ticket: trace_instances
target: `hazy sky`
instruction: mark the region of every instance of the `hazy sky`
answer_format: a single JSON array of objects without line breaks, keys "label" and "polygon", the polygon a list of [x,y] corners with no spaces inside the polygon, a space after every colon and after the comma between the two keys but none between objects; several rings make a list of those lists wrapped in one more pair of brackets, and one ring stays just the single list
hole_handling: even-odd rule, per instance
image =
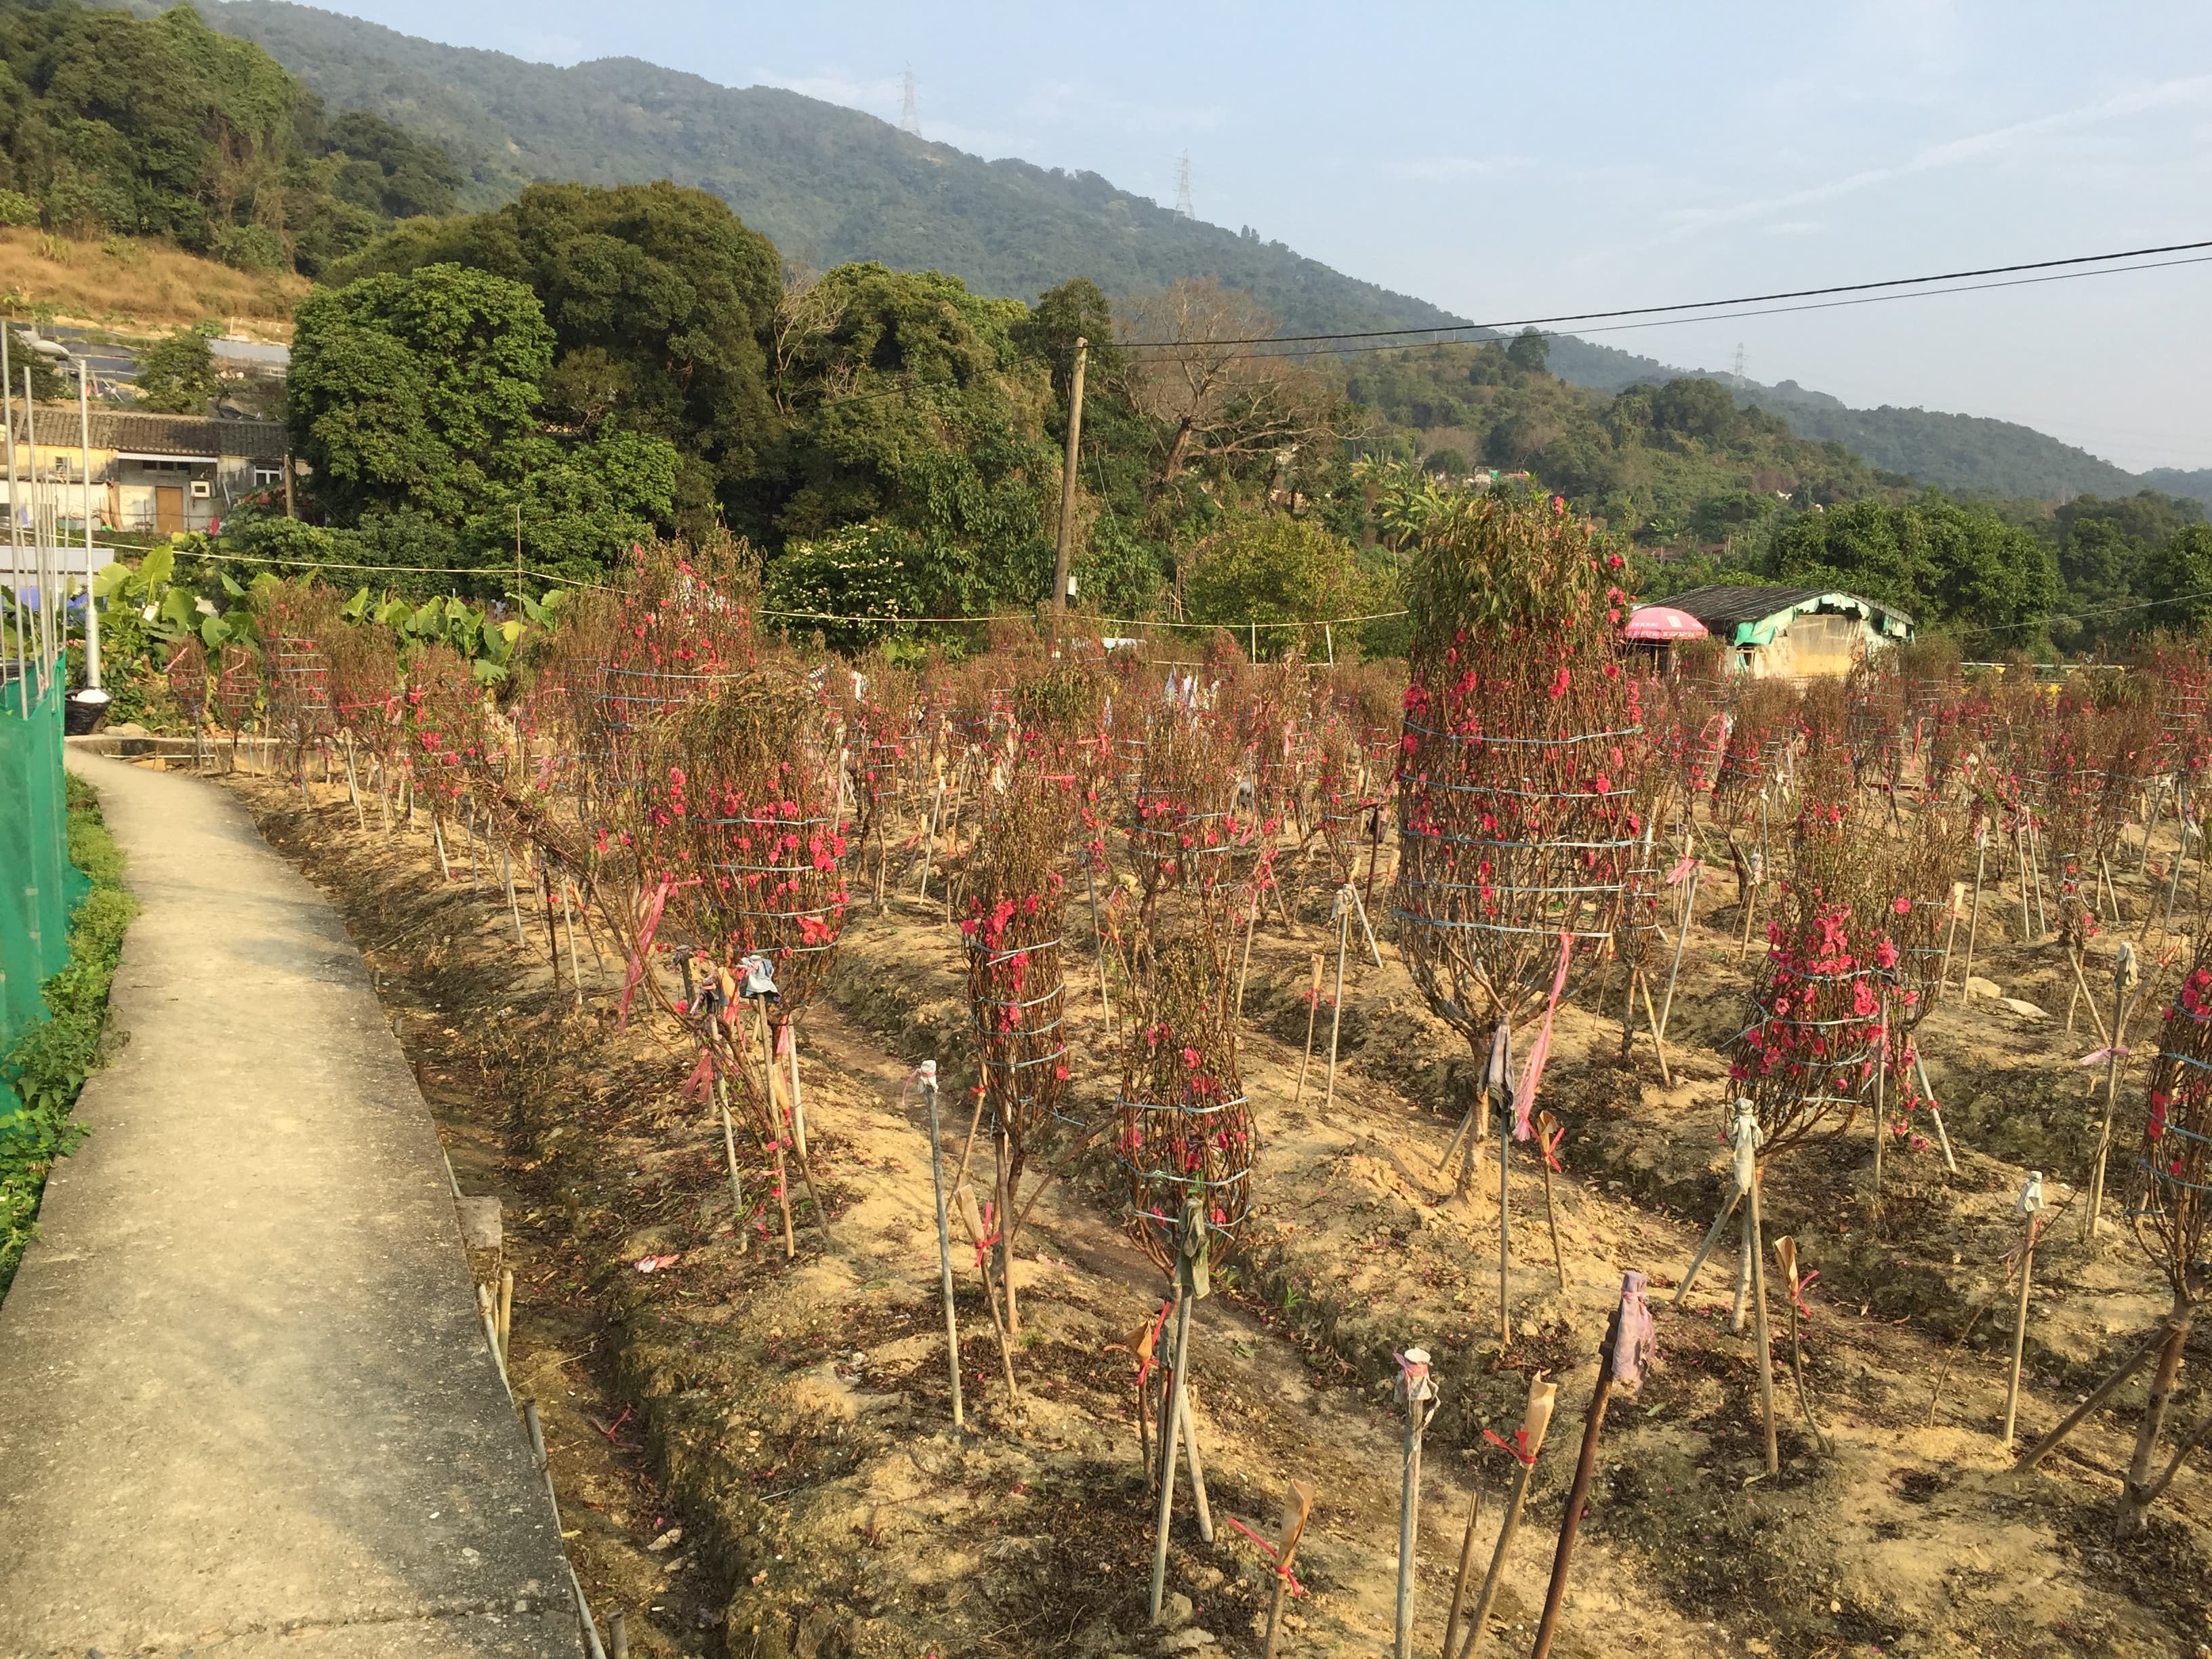
[{"label": "hazy sky", "polygon": [[[2212,3],[1989,4],[1385,6],[1125,3],[1104,8],[900,4],[734,5],[708,1],[354,0],[340,8],[418,35],[557,63],[630,54],[736,86],[773,83],[897,118],[903,69],[914,70],[924,135],[984,155],[1097,171],[1127,189],[1171,203],[1180,155],[1190,155],[1196,212],[1479,319],[1701,298],[2212,239]],[[2023,421],[2131,467],[2212,465],[2212,263],[2150,272],[1803,314],[1592,336],[1687,366],[1730,368],[1739,344],[1754,379],[1794,379],[1858,404],[1912,404]]]}]

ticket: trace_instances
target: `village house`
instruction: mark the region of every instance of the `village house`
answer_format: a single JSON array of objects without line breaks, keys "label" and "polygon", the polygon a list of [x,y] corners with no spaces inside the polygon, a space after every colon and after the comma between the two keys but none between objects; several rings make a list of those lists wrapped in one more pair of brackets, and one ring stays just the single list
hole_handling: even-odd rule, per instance
[{"label": "village house", "polygon": [[[101,530],[169,533],[210,529],[241,499],[262,490],[283,495],[289,458],[289,434],[281,422],[94,408],[82,425],[76,404],[37,404],[28,432],[20,404],[11,412],[18,478],[37,477],[40,489],[52,492],[61,520],[75,526],[83,522],[88,495],[95,538]],[[27,529],[31,525],[31,495],[25,487],[15,516]],[[11,501],[7,480],[0,477],[0,501]],[[89,489],[86,471],[88,434]]]}]

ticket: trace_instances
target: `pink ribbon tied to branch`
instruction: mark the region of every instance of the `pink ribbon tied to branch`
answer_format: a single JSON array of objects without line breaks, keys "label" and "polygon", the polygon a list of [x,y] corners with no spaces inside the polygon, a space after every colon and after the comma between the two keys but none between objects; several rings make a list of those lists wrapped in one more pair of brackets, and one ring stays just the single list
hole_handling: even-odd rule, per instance
[{"label": "pink ribbon tied to branch", "polygon": [[1693,854],[1686,854],[1676,862],[1665,879],[1665,884],[1670,886],[1676,885],[1687,879],[1693,872],[1699,867],[1700,860]]},{"label": "pink ribbon tied to branch", "polygon": [[2081,1058],[2075,1063],[2081,1067],[2093,1067],[2117,1060],[2124,1062],[2131,1057],[2131,1050],[2124,1046],[2115,1045],[2097,1049]]},{"label": "pink ribbon tied to branch", "polygon": [[617,1028],[626,1025],[627,1017],[635,992],[647,974],[647,963],[667,900],[683,886],[697,884],[698,877],[679,881],[664,876],[647,897],[642,911],[637,937],[626,964],[624,983],[618,1006]]},{"label": "pink ribbon tied to branch", "polygon": [[1571,933],[1563,929],[1560,934],[1560,954],[1540,1030],[1531,1047],[1513,1103],[1513,1135],[1515,1139],[1526,1142],[1532,1135],[1530,1115],[1548,1057],[1554,1017],[1568,973],[1571,950]]}]

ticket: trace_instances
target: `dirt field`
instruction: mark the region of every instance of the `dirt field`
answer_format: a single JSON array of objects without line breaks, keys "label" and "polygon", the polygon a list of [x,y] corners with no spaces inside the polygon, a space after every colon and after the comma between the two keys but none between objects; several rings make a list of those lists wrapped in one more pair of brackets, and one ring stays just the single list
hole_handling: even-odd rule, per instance
[{"label": "dirt field", "polygon": [[[1782,1474],[1765,1478],[1751,1335],[1729,1329],[1736,1253],[1719,1250],[1680,1310],[1668,1300],[1723,1192],[1721,1059],[1748,983],[1731,879],[1711,876],[1686,952],[1662,1082],[1647,1033],[1622,1066],[1619,997],[1564,1008],[1544,1102],[1566,1125],[1554,1255],[1538,1166],[1516,1157],[1510,1346],[1498,1349],[1496,1196],[1456,1201],[1437,1171],[1472,1070],[1464,1045],[1425,1011],[1384,932],[1382,968],[1350,957],[1334,1103],[1324,1104],[1328,994],[1312,1073],[1297,1095],[1312,953],[1334,945],[1317,921],[1260,929],[1247,997],[1243,1074],[1262,1135],[1249,1247],[1197,1312],[1192,1370],[1217,1539],[1204,1544],[1179,1497],[1165,1632],[1146,1621],[1152,1526],[1126,1341],[1159,1310],[1164,1278],[1123,1237],[1110,1164],[1094,1157],[1046,1191],[1020,1243],[1019,1402],[1008,1400],[972,1250],[956,1241],[969,1434],[951,1427],[925,1118],[902,1081],[921,1058],[945,1066],[948,1136],[966,1133],[957,1082],[972,1070],[957,936],[936,903],[900,898],[849,923],[828,1001],[807,1014],[801,1039],[807,1123],[834,1243],[826,1250],[803,1212],[791,1261],[773,1201],[733,1218],[718,1124],[678,1091],[692,1057],[672,1025],[613,1018],[620,964],[585,940],[582,997],[549,970],[546,917],[509,911],[492,860],[441,881],[428,834],[362,834],[343,793],[238,779],[271,841],[332,896],[356,935],[435,1110],[464,1188],[504,1198],[516,1287],[514,1389],[544,1407],[570,1547],[595,1607],[627,1609],[631,1651],[657,1656],[1259,1654],[1272,1574],[1225,1515],[1271,1535],[1288,1480],[1316,1489],[1284,1653],[1388,1652],[1396,1570],[1401,1414],[1390,1402],[1393,1346],[1426,1346],[1443,1388],[1427,1443],[1415,1652],[1438,1650],[1468,1503],[1480,1490],[1479,1574],[1513,1463],[1483,1432],[1510,1435],[1534,1369],[1563,1385],[1486,1651],[1528,1650],[1606,1323],[1625,1267],[1651,1274],[1661,1364],[1638,1396],[1613,1401],[1556,1653],[1572,1655],[2212,1655],[2212,1478],[2185,1470],[2134,1544],[2113,1545],[2109,1516],[2143,1385],[2127,1386],[2036,1473],[2015,1480],[1998,1445],[2014,1304],[2002,1285],[2025,1168],[2040,1167],[2055,1207],[2087,1171],[2103,1074],[2075,1063],[2100,1042],[2086,1014],[2065,1030],[2071,975],[2057,947],[2004,938],[2005,886],[1986,905],[1974,971],[2048,1018],[1952,998],[1923,1027],[1922,1044],[1958,1157],[1954,1175],[1935,1146],[1891,1153],[1876,1212],[1869,1129],[1776,1162],[1766,1183],[1767,1236],[1793,1233],[1818,1278],[1807,1294],[1806,1376],[1834,1453],[1816,1449],[1778,1343]],[[2094,1255],[2069,1207],[2038,1252],[2021,1432],[2039,1436],[2137,1342],[2167,1303],[2112,1202]],[[1113,1065],[1086,954],[1070,967],[1083,1104],[1110,1096]],[[2154,1013],[2135,1020],[2113,1180],[2124,1185]],[[2172,1421],[2195,1421],[2207,1357],[2198,1337]],[[2120,896],[2141,914],[2148,884],[2124,870]],[[755,1152],[746,1190],[769,1191]]]}]

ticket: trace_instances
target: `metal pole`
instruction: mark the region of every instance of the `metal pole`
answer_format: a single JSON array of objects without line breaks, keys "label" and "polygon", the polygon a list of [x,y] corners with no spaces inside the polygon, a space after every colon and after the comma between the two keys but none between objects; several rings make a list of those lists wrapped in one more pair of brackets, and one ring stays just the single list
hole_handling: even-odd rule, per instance
[{"label": "metal pole", "polygon": [[19,711],[27,719],[29,705],[29,659],[33,641],[27,632],[22,607],[22,592],[25,583],[20,529],[20,499],[17,489],[14,431],[12,381],[9,368],[9,349],[12,326],[0,320],[0,422],[5,428],[5,457],[9,479],[8,507],[10,555],[10,583],[16,606],[15,626],[18,664]]},{"label": "metal pole", "polygon": [[99,690],[102,685],[98,615],[93,595],[94,577],[88,407],[88,366],[81,356],[77,360],[79,374],[80,431],[82,462],[81,504],[82,514],[82,543],[85,554],[87,672],[88,690]]}]

